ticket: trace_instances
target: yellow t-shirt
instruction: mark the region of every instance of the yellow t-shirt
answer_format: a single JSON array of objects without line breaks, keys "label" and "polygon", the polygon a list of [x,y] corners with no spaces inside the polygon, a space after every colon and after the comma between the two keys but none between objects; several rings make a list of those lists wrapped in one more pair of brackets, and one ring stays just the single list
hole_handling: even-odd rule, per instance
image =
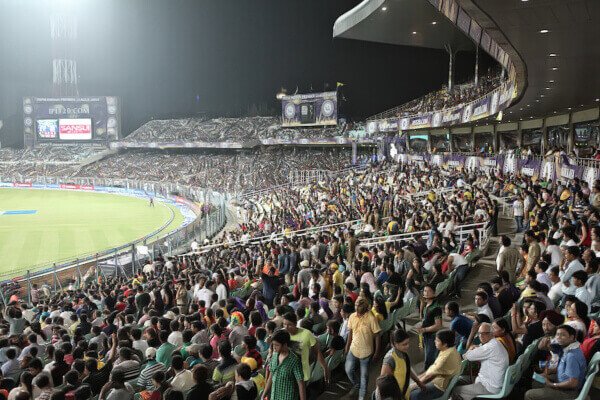
[{"label": "yellow t-shirt", "polygon": [[443,351],[440,351],[434,363],[428,368],[427,372],[436,376],[432,381],[435,387],[444,392],[452,377],[460,372],[461,357],[454,346]]},{"label": "yellow t-shirt", "polygon": [[307,330],[302,328],[298,328],[298,332],[294,335],[291,335],[291,340],[298,343],[298,346],[301,352],[301,357],[304,379],[307,382],[310,378],[310,363],[309,358],[311,349],[315,345],[317,341],[313,333]]},{"label": "yellow t-shirt", "polygon": [[344,287],[344,281],[343,274],[338,270],[336,270],[333,275],[333,280],[334,286],[337,286],[341,288],[342,290]]},{"label": "yellow t-shirt", "polygon": [[350,350],[355,357],[360,358],[364,358],[373,354],[374,350],[374,335],[382,331],[375,316],[372,313],[368,312],[359,317],[357,313],[353,313],[350,317],[348,323],[348,327],[352,332],[352,342],[350,346]]}]

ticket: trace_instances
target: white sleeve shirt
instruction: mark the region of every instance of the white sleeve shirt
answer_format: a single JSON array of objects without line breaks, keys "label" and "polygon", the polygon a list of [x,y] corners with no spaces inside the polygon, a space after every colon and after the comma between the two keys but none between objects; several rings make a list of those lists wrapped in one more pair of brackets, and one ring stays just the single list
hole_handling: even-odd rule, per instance
[{"label": "white sleeve shirt", "polygon": [[499,393],[502,387],[505,372],[509,365],[509,357],[505,348],[497,339],[493,338],[486,344],[468,351],[464,354],[463,358],[470,361],[481,361],[481,366],[476,381],[482,384],[488,392],[495,394]]}]

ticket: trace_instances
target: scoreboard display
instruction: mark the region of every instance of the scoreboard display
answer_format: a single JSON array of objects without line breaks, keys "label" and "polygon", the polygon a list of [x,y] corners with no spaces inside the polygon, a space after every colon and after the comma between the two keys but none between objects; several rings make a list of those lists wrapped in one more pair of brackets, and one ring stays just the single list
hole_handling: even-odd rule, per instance
[{"label": "scoreboard display", "polygon": [[337,115],[338,107],[336,91],[328,92],[282,96],[282,126],[307,126],[330,125],[337,125]]},{"label": "scoreboard display", "polygon": [[118,140],[120,136],[121,117],[120,100],[115,97],[63,98],[51,98],[25,97],[23,101],[23,114],[25,143],[29,148],[37,143],[54,142],[63,142],[67,143],[80,142],[109,142]]}]

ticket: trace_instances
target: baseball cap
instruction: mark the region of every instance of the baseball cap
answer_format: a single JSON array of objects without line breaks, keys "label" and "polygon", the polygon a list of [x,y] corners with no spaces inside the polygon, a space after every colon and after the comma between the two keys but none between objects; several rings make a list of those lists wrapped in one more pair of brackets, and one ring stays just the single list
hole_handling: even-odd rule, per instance
[{"label": "baseball cap", "polygon": [[151,347],[150,347],[146,349],[145,354],[146,358],[149,359],[155,359],[157,350],[155,348]]}]

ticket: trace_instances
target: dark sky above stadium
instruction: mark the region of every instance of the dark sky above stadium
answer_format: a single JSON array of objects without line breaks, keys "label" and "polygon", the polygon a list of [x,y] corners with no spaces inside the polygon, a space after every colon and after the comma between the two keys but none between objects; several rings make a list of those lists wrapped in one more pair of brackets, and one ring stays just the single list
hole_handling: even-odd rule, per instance
[{"label": "dark sky above stadium", "polygon": [[[6,143],[7,135],[22,135],[21,98],[26,95],[51,96],[53,46],[50,37],[50,14],[66,10],[77,15],[79,26],[78,40],[66,49],[78,62],[80,96],[115,95],[122,97],[124,131],[130,132],[151,118],[185,117],[200,113],[228,116],[247,115],[255,104],[276,113],[280,111],[275,95],[282,86],[292,92],[298,87],[299,92],[322,91],[327,83],[330,90],[338,82],[344,82],[343,93],[346,100],[343,111],[349,118],[362,119],[438,88],[447,81],[447,55],[443,51],[395,46],[332,38],[332,27],[336,18],[357,4],[359,0],[29,0],[0,0],[0,118],[5,120],[5,129],[0,132],[0,139]],[[460,83],[473,75],[474,54],[465,53],[458,56],[456,74]],[[490,64],[489,58],[483,56],[481,69]]]}]

